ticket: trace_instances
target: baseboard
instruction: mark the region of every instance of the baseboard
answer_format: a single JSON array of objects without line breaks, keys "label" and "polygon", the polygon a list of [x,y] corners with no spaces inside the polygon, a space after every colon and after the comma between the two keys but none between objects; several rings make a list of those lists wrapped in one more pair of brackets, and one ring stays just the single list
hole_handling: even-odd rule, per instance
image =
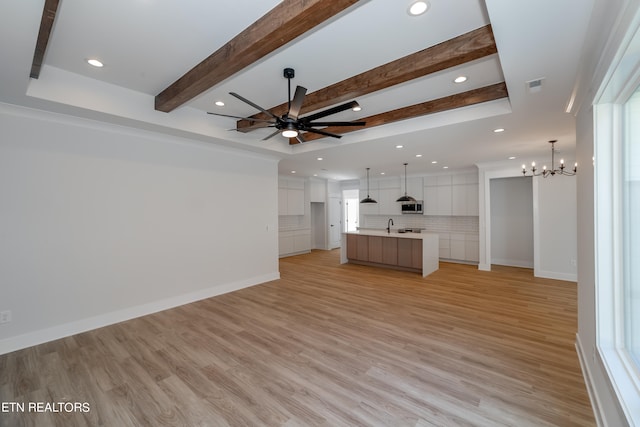
[{"label": "baseboard", "polygon": [[558,280],[577,282],[577,273],[565,273],[549,271],[541,270],[537,272],[534,268],[534,273],[535,277],[546,278]]},{"label": "baseboard", "polygon": [[243,280],[219,285],[198,291],[161,300],[87,318],[16,336],[0,340],[0,355],[48,342],[91,330],[107,326],[172,308],[205,299],[275,280],[280,278],[279,271],[261,276],[257,276]]},{"label": "baseboard", "polygon": [[589,369],[587,361],[587,356],[582,345],[579,334],[576,334],[576,340],[575,345],[579,361],[581,367],[587,390],[593,410],[597,426],[602,427],[606,427],[606,423],[602,420],[606,419],[603,415],[601,410],[602,406],[600,403],[598,395],[593,381],[593,377]]},{"label": "baseboard", "polygon": [[534,267],[533,262],[527,261],[525,260],[507,259],[498,258],[500,259],[492,258],[492,264],[514,267],[523,268],[528,268],[532,269]]}]

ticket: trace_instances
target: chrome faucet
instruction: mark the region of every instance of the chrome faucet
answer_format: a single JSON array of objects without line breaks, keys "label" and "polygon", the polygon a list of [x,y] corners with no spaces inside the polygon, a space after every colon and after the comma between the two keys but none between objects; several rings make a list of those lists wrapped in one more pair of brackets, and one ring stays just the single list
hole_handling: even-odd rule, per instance
[{"label": "chrome faucet", "polygon": [[391,218],[389,218],[388,223],[387,229],[387,233],[390,233],[391,225],[394,225],[393,219]]}]

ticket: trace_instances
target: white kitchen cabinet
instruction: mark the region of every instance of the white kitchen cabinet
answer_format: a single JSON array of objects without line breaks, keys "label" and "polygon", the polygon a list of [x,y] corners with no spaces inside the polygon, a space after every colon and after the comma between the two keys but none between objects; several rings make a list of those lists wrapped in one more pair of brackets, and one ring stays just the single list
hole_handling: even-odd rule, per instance
[{"label": "white kitchen cabinet", "polygon": [[478,178],[477,174],[473,173],[471,174],[462,174],[453,176],[452,191],[452,215],[457,216],[478,216]]},{"label": "white kitchen cabinet", "polygon": [[465,235],[462,233],[451,233],[450,236],[450,258],[455,260],[459,260],[463,261],[466,260],[465,255]]},{"label": "white kitchen cabinet", "polygon": [[310,229],[301,229],[299,230],[295,230],[281,231],[279,234],[279,256],[282,257],[295,254],[306,253],[311,250],[311,233]]},{"label": "white kitchen cabinet", "polygon": [[468,262],[479,262],[479,239],[477,234],[461,233],[450,233],[450,259]]},{"label": "white kitchen cabinet", "polygon": [[445,216],[451,215],[452,211],[452,185],[440,185],[438,186],[424,186],[424,200],[423,211],[424,215]]},{"label": "white kitchen cabinet", "polygon": [[447,259],[451,259],[450,242],[450,233],[438,233],[439,239],[439,258]]},{"label": "white kitchen cabinet", "polygon": [[479,237],[476,235],[465,235],[465,260],[471,262],[479,262]]},{"label": "white kitchen cabinet", "polygon": [[287,215],[288,213],[288,206],[287,202],[288,200],[287,189],[285,188],[278,188],[278,215]]},{"label": "white kitchen cabinet", "polygon": [[304,200],[305,196],[305,193],[304,189],[293,189],[289,188],[291,189],[287,189],[287,215],[305,215],[305,204]]},{"label": "white kitchen cabinet", "polygon": [[310,202],[319,202],[323,203],[326,202],[327,189],[327,185],[326,181],[318,179],[310,178],[309,185],[310,183]]},{"label": "white kitchen cabinet", "polygon": [[279,177],[278,200],[278,215],[305,215],[305,181],[297,178],[293,178]]},{"label": "white kitchen cabinet", "polygon": [[448,216],[452,214],[452,179],[451,175],[435,175],[433,176],[428,176],[423,179],[424,202],[423,211],[423,215],[444,216]]},{"label": "white kitchen cabinet", "polygon": [[378,215],[401,215],[401,203],[396,201],[403,194],[400,194],[400,190],[397,186],[396,188],[383,188],[379,189],[378,210]]},{"label": "white kitchen cabinet", "polygon": [[422,177],[409,177],[407,180],[407,194],[412,197],[419,201],[424,200],[424,186]]}]

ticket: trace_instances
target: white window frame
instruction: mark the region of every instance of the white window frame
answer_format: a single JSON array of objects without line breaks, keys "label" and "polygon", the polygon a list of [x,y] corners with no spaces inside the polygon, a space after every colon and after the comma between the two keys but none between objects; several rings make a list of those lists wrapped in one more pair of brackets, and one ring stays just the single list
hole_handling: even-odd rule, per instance
[{"label": "white window frame", "polygon": [[595,173],[594,177],[596,305],[597,347],[602,361],[625,415],[632,425],[640,425],[640,368],[627,350],[625,338],[625,312],[623,278],[623,210],[622,202],[623,190],[622,163],[623,145],[626,131],[624,105],[640,85],[640,16],[636,17],[594,102],[594,155]]}]

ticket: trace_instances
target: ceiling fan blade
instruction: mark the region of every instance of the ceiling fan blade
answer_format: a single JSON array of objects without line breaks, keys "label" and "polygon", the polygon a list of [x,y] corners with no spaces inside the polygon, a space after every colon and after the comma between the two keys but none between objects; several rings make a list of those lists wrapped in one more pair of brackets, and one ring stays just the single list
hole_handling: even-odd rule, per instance
[{"label": "ceiling fan blade", "polygon": [[260,122],[273,123],[273,120],[260,119],[256,119],[247,117],[236,116],[210,112],[206,112],[208,114],[225,117],[237,119],[246,120],[253,122]]},{"label": "ceiling fan blade", "polygon": [[352,101],[335,107],[307,116],[300,119],[307,123],[317,119],[350,109],[352,109],[358,105],[357,101]]},{"label": "ceiling fan blade", "polygon": [[280,118],[276,116],[271,112],[263,108],[234,92],[230,92],[230,96],[231,95],[244,102],[252,106],[262,112],[277,120],[275,121],[281,120]]},{"label": "ceiling fan blade", "polygon": [[306,123],[305,125],[310,127],[319,126],[365,126],[367,122],[361,121],[357,122],[316,122]]},{"label": "ceiling fan blade", "polygon": [[279,130],[277,130],[268,136],[262,139],[263,141],[267,140],[280,133],[281,133],[281,130],[277,129]]},{"label": "ceiling fan blade", "polygon": [[343,136],[336,134],[332,133],[316,129],[308,128],[303,129],[307,132],[315,133],[319,134],[336,138],[340,138]]},{"label": "ceiling fan blade", "polygon": [[301,86],[297,86],[295,92],[294,97],[290,104],[290,109],[287,115],[295,120],[297,120],[302,106],[307,89]]},{"label": "ceiling fan blade", "polygon": [[306,141],[300,132],[299,134],[298,132],[298,136],[297,134],[296,139],[301,143],[307,142]]}]

